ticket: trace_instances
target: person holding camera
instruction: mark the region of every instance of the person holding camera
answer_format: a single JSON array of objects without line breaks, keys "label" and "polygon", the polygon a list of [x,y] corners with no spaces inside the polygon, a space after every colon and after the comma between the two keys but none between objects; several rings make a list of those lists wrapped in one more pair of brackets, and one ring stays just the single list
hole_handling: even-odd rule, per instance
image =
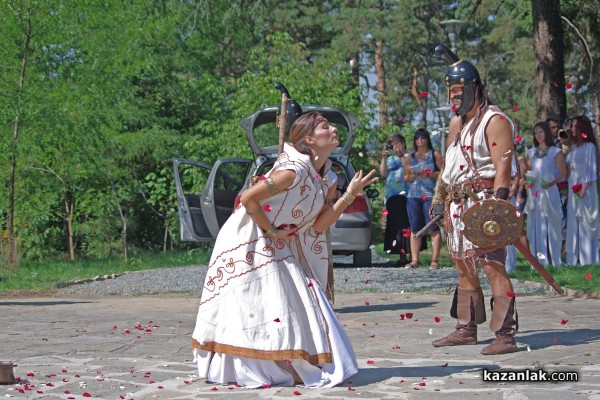
[{"label": "person holding camera", "polygon": [[394,133],[388,137],[387,142],[381,153],[381,161],[379,166],[379,170],[382,177],[386,178],[384,189],[385,201],[385,208],[384,213],[386,220],[386,225],[384,239],[384,250],[389,254],[400,254],[399,264],[405,264],[407,259],[407,255],[410,251],[410,243],[408,238],[404,237],[403,230],[409,228],[409,222],[407,210],[407,200],[406,196],[408,189],[407,184],[404,179],[404,165],[402,161],[406,154],[406,140],[400,133]]},{"label": "person holding camera", "polygon": [[566,175],[565,157],[559,148],[554,145],[553,139],[548,122],[541,121],[534,126],[534,134],[533,139],[534,147],[528,150],[526,162],[527,167],[526,177],[528,193],[528,199],[524,211],[527,215],[527,236],[532,254],[536,254],[541,264],[557,266],[562,264],[561,257],[562,231],[561,226],[562,217],[560,195],[557,184],[562,181]]},{"label": "person holding camera", "polygon": [[[434,193],[437,178],[443,166],[443,158],[439,152],[434,150],[429,132],[423,128],[418,128],[414,135],[413,146],[413,153],[405,161],[405,180],[409,182],[408,201],[408,210],[411,234],[410,238],[411,256],[411,262],[404,267],[408,269],[418,267],[419,253],[423,240],[422,238],[415,238],[415,234],[431,221],[429,211]],[[432,257],[429,269],[434,270],[439,269],[438,261],[442,243],[440,230],[437,226],[431,233],[432,251]]]}]

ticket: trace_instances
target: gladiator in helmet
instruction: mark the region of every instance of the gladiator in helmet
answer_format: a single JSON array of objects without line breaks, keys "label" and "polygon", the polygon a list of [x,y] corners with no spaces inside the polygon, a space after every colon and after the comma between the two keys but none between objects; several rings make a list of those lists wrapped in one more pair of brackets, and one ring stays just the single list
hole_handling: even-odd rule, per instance
[{"label": "gladiator in helmet", "polygon": [[[462,88],[462,95],[458,98],[462,103],[455,111],[457,115],[464,116],[474,106],[476,93],[478,86],[483,86],[478,72],[474,65],[467,61],[462,60],[453,52],[443,44],[438,44],[435,49],[436,52],[442,53],[450,65],[446,72],[445,83],[448,89],[455,85],[460,85]],[[448,97],[451,96],[449,91]]]}]

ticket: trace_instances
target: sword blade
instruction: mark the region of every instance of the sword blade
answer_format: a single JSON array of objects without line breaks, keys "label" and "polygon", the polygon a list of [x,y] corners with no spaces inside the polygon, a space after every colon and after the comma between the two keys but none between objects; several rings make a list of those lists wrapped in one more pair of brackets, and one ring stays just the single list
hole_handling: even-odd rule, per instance
[{"label": "sword blade", "polygon": [[422,237],[431,231],[438,223],[440,221],[443,219],[443,215],[437,215],[432,218],[428,224],[419,231],[412,236],[416,239],[418,239]]},{"label": "sword blade", "polygon": [[564,291],[551,275],[544,267],[534,255],[528,250],[526,246],[517,239],[513,244],[523,255],[531,264],[536,270],[557,293],[561,295],[565,295]]}]

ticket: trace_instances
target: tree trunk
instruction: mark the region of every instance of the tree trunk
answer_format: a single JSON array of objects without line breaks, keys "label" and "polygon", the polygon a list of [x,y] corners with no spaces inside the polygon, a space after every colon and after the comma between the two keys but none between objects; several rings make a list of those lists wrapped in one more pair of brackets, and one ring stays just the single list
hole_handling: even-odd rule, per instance
[{"label": "tree trunk", "polygon": [[566,117],[566,101],[564,71],[564,54],[563,47],[564,35],[560,13],[560,0],[532,0],[533,28],[533,43],[536,67],[536,92],[537,120],[544,120],[550,116],[562,120]]},{"label": "tree trunk", "polygon": [[75,260],[75,248],[73,228],[73,222],[74,202],[70,195],[68,190],[64,187],[64,204],[66,220],[68,247],[70,260]]},{"label": "tree trunk", "polygon": [[[17,265],[18,261],[16,242],[14,234],[14,216],[15,182],[17,163],[17,150],[20,125],[20,108],[18,108],[13,127],[13,135],[11,147],[9,179],[8,183],[9,197],[8,202],[7,221],[9,256],[9,264],[12,268]],[[29,9],[27,14],[27,18],[23,23],[23,27],[25,31],[25,39],[23,47],[19,80],[18,91],[20,96],[23,90],[25,80],[28,58],[28,54],[30,50],[30,43],[32,36],[31,18],[33,10]],[[17,103],[21,100],[17,98]]]},{"label": "tree trunk", "polygon": [[379,118],[381,127],[388,125],[388,112],[387,95],[384,62],[384,40],[380,38],[375,39],[376,44],[375,63],[377,78],[377,90],[379,102]]}]

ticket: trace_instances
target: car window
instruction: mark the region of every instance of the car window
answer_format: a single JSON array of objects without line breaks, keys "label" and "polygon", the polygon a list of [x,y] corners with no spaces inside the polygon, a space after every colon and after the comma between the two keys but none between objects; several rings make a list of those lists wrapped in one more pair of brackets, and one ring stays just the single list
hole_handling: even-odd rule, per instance
[{"label": "car window", "polygon": [[228,163],[221,165],[215,178],[214,185],[214,189],[219,190],[237,192],[243,185],[250,165],[242,163]]}]

